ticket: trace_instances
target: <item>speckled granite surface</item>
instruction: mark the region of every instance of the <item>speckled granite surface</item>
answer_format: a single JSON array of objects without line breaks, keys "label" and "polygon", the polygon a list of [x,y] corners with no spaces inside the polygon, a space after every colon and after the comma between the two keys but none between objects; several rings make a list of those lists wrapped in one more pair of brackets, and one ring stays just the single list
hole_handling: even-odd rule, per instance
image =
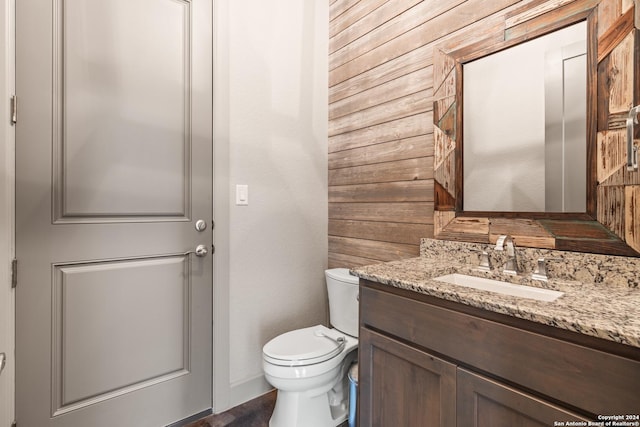
[{"label": "speckled granite surface", "polygon": [[[633,346],[640,348],[640,259],[529,248],[517,248],[517,253],[522,272],[519,276],[508,276],[501,273],[505,253],[494,251],[492,245],[422,239],[421,257],[361,267],[350,270],[358,277],[468,305]],[[437,281],[432,278],[455,272],[500,280],[513,283],[552,289],[564,292],[563,296],[552,302],[545,302],[473,289]],[[539,257],[557,258],[548,262],[550,280],[546,282],[531,280],[531,274]],[[477,249],[488,251],[493,265],[492,272],[483,272],[475,269],[479,262]]]}]

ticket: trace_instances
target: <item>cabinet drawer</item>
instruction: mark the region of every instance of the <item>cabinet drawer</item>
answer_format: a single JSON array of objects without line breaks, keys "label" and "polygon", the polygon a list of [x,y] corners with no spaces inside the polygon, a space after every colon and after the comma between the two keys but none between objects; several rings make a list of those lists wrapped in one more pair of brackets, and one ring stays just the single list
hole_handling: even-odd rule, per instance
[{"label": "cabinet drawer", "polygon": [[640,362],[561,340],[447,308],[367,287],[367,281],[362,281],[360,297],[361,326],[374,328],[408,341],[436,354],[445,355],[456,363],[465,365],[522,386],[592,414],[634,414],[640,407],[640,394],[637,389],[640,382]]}]

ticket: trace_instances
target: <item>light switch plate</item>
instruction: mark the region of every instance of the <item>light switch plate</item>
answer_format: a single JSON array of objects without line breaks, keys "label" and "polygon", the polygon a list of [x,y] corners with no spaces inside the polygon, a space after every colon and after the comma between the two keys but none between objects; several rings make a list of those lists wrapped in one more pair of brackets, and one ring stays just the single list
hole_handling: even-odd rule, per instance
[{"label": "light switch plate", "polygon": [[238,185],[240,184],[236,185],[236,205],[241,206],[248,205],[248,185]]}]

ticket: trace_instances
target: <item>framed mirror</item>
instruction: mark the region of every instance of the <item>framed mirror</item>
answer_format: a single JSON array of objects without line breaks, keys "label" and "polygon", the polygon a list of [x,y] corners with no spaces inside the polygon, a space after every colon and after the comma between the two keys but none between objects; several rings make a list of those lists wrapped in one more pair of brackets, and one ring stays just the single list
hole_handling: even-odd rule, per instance
[{"label": "framed mirror", "polygon": [[[504,27],[491,27],[476,41],[450,41],[434,49],[434,235],[441,239],[493,243],[500,234],[511,234],[521,246],[634,256],[640,255],[640,175],[624,170],[624,117],[640,98],[640,85],[635,84],[640,64],[639,37],[633,23],[634,5],[613,19],[594,1],[578,0],[549,11],[526,5],[506,15]],[[543,59],[523,70],[509,69],[535,55],[526,49],[540,44]],[[534,101],[525,98],[523,89],[514,89],[512,76],[525,74],[524,83]],[[496,58],[512,55],[495,68],[474,73]],[[562,63],[559,84],[552,71],[545,69],[553,61]],[[582,69],[585,74],[562,80],[571,69]],[[531,106],[534,102],[544,104],[534,116]],[[504,99],[506,92],[517,93],[514,99]],[[557,93],[561,100],[548,100]],[[498,78],[490,82],[488,74]]]},{"label": "framed mirror", "polygon": [[586,212],[587,80],[587,33],[586,22],[582,21],[484,57],[462,64],[463,85],[462,114],[464,142],[463,147],[463,184],[462,188],[463,208],[467,211],[544,212]]}]

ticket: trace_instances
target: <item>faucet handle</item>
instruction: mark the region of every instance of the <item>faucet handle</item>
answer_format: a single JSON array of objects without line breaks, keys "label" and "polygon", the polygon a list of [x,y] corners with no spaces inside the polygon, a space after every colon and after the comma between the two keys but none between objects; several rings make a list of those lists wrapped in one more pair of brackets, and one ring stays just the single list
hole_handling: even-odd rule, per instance
[{"label": "faucet handle", "polygon": [[488,252],[486,250],[478,249],[471,249],[471,251],[476,252],[479,254],[480,262],[477,268],[477,270],[489,272],[491,271],[491,264]]},{"label": "faucet handle", "polygon": [[532,279],[537,280],[544,281],[548,281],[548,274],[546,262],[551,261],[560,261],[563,259],[555,257],[549,258],[540,257],[537,261],[537,266],[531,276]]},{"label": "faucet handle", "polygon": [[506,235],[501,235],[497,238],[496,243],[496,244],[494,249],[497,251],[503,251],[504,249],[504,243],[508,236]]}]

